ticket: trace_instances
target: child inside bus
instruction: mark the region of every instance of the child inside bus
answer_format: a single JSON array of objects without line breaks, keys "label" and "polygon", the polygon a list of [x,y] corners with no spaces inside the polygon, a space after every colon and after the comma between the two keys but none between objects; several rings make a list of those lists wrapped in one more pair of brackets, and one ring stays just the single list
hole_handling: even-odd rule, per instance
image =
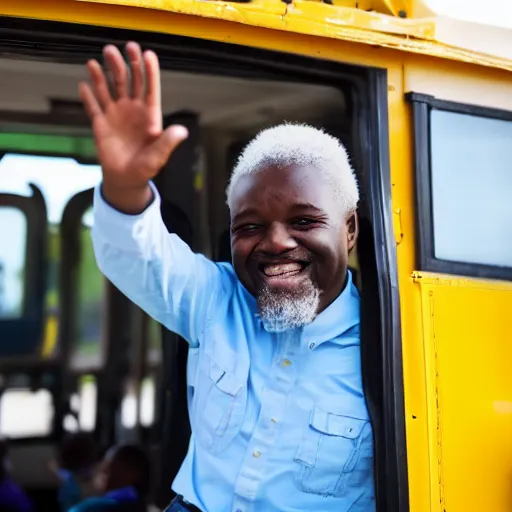
[{"label": "child inside bus", "polygon": [[92,435],[85,432],[77,432],[66,436],[61,444],[58,457],[58,461],[51,463],[50,468],[57,476],[59,483],[58,499],[61,512],[65,512],[85,499],[95,494],[93,482],[94,471],[97,460],[97,447]]},{"label": "child inside bus", "polygon": [[144,512],[148,509],[146,501],[150,485],[150,462],[145,452],[136,445],[123,445],[114,447],[107,452],[95,480],[98,489],[102,496],[89,498],[71,509],[70,512]]}]

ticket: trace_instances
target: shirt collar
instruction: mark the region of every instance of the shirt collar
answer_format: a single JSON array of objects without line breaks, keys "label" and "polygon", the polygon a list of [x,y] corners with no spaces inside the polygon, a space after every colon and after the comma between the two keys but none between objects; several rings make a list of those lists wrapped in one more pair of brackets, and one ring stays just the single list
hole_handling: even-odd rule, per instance
[{"label": "shirt collar", "polygon": [[313,343],[317,346],[326,341],[331,340],[343,334],[359,324],[360,316],[360,302],[358,290],[353,282],[351,271],[347,269],[347,282],[341,294],[323,311],[317,316],[313,322],[304,328],[304,336],[308,343]]},{"label": "shirt collar", "polygon": [[[347,282],[341,294],[323,311],[318,315],[312,323],[303,328],[304,336],[308,343],[313,343],[317,346],[326,341],[334,339],[359,324],[360,318],[360,302],[359,293],[353,281],[352,275],[351,271],[347,269]],[[252,311],[257,315],[258,314],[256,298],[244,287],[242,283],[238,280],[244,299]]]}]

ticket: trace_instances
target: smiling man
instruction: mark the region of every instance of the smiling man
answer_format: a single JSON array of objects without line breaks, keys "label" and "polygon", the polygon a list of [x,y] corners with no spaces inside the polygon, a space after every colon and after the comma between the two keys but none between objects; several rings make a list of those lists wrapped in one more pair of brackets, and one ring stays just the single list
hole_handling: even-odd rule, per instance
[{"label": "smiling man", "polygon": [[[359,335],[359,297],[346,263],[356,242],[358,189],[345,149],[337,139],[308,126],[282,125],[261,132],[241,154],[226,193],[231,216],[231,242],[234,265],[214,263],[195,253],[175,235],[168,234],[161,217],[159,196],[151,181],[187,134],[184,128],[176,125],[162,132],[159,67],[156,55],[131,42],[126,47],[132,70],[130,81],[124,59],[114,46],[105,47],[105,58],[114,78],[115,98],[110,91],[104,73],[96,60],[88,63],[93,85],[81,84],[81,94],[92,123],[104,180],[95,191],[93,240],[99,268],[121,291],[165,326],[190,342],[188,369],[189,407],[192,432],[189,451],[172,488],[180,495],[170,506],[169,511],[238,512],[371,512],[375,510],[372,431],[362,388]],[[146,73],[147,91],[142,88]]]}]

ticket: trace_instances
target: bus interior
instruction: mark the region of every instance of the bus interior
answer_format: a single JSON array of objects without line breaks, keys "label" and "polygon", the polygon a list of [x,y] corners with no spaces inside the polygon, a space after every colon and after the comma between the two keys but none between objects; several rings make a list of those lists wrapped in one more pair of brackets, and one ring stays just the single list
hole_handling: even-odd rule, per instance
[{"label": "bus interior", "polygon": [[186,451],[189,433],[185,383],[186,343],[157,324],[102,277],[95,262],[90,236],[93,188],[102,180],[90,129],[78,97],[78,82],[86,77],[84,64],[89,57],[101,59],[102,44],[135,39],[158,52],[162,68],[162,99],[165,126],[177,122],[188,126],[190,135],[154,181],[162,197],[162,216],[169,230],[177,233],[195,249],[218,261],[230,261],[229,212],[225,202],[225,187],[239,150],[261,129],[285,121],[312,124],[340,138],[347,147],[361,187],[360,240],[350,262],[362,294],[362,343],[365,385],[375,430],[379,510],[392,510],[406,480],[401,407],[401,372],[392,330],[382,312],[391,311],[393,298],[387,287],[391,265],[386,267],[386,235],[380,205],[387,200],[377,181],[385,171],[386,129],[385,102],[378,99],[385,78],[379,71],[221,44],[200,45],[196,40],[94,28],[33,23],[33,30],[18,31],[12,20],[13,36],[0,42],[0,277],[0,436],[9,439],[15,480],[28,490],[39,510],[56,510],[56,485],[47,466],[65,432],[91,431],[103,449],[122,441],[139,441],[150,451],[156,477],[152,497],[156,506],[163,507],[172,496],[170,485]]}]

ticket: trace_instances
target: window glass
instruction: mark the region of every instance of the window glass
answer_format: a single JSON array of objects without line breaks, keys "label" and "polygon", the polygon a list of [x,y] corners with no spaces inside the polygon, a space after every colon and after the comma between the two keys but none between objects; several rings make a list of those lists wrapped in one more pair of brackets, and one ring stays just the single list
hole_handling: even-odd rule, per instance
[{"label": "window glass", "polygon": [[0,401],[0,435],[9,438],[18,438],[44,436],[49,435],[51,431],[54,412],[51,393],[47,389],[42,389],[34,392],[27,388],[20,388],[16,389],[8,389],[2,395]]},{"label": "window glass", "polygon": [[151,376],[144,379],[141,384],[139,418],[142,426],[147,427],[153,425],[155,418],[155,411],[156,389],[154,377]]},{"label": "window glass", "polygon": [[80,383],[79,398],[78,421],[79,426],[82,431],[91,431],[96,427],[97,404],[97,387],[96,378],[92,375],[87,375],[82,377]]},{"label": "window glass", "polygon": [[[64,209],[69,200],[79,192],[92,188],[101,180],[101,168],[97,165],[83,165],[71,158],[61,157],[38,156],[26,154],[6,153],[0,161],[0,192],[6,192],[24,196],[31,196],[30,184],[34,184],[41,190],[47,207],[49,227],[48,236],[49,266],[47,279],[46,312],[46,323],[42,351],[43,357],[51,357],[58,353],[59,310],[59,268],[61,255],[60,232],[60,225]],[[90,269],[90,250],[87,222],[90,217],[90,213],[84,219],[84,227],[82,240],[86,240],[89,245],[84,249],[87,253],[81,260],[82,264],[80,277],[83,281],[84,274],[90,277],[91,281],[90,285],[81,288],[85,296],[96,291],[98,282],[99,269],[94,277]],[[9,251],[9,259],[18,261],[26,239],[20,230],[18,235],[13,237],[10,244],[0,244],[0,259],[5,258],[4,251]],[[79,322],[82,321],[78,336],[80,340],[87,338],[99,342],[99,337],[94,334],[96,323],[88,328],[86,319],[95,316],[85,312],[92,302],[88,300],[89,306],[81,308]],[[17,265],[12,266],[10,285],[11,301],[10,310],[15,311],[20,309],[23,272],[18,274],[16,287],[12,273]],[[32,145],[39,140],[36,135],[32,136],[17,133],[11,143],[16,142],[22,146],[24,141],[29,141]],[[9,223],[12,231],[17,224],[22,231],[20,218],[11,224],[10,219],[0,215],[0,232],[3,233],[5,223]],[[63,144],[63,137],[55,137],[54,143]],[[78,147],[86,143],[81,138]],[[0,269],[0,290],[2,278]],[[71,137],[69,141],[73,142],[75,138]],[[5,142],[0,136],[0,143]],[[25,261],[21,259],[23,268]]]},{"label": "window glass", "polygon": [[78,270],[78,301],[77,324],[77,333],[73,365],[94,367],[101,364],[103,352],[101,343],[102,329],[102,312],[105,281],[96,264],[90,232],[92,225],[92,207],[83,215],[80,239],[81,252]]},{"label": "window glass", "polygon": [[121,404],[121,424],[124,429],[134,429],[138,423],[145,427],[149,427],[154,424],[155,414],[155,407],[156,393],[155,380],[153,376],[148,376],[142,380],[140,384],[139,395],[137,393],[137,389],[133,381],[129,382]]},{"label": "window glass", "polygon": [[512,202],[510,198],[512,187],[512,122],[436,110],[431,111],[431,171],[435,257],[444,260],[498,266],[512,266]]},{"label": "window glass", "polygon": [[84,375],[80,377],[78,392],[70,396],[69,402],[70,412],[64,418],[63,428],[68,432],[85,431],[93,431],[96,425],[97,409],[97,388],[96,377],[93,375]]},{"label": "window glass", "polygon": [[101,171],[99,165],[83,165],[71,158],[41,156],[7,153],[0,161],[0,192],[8,192],[25,196],[31,196],[29,184],[33,184],[40,188],[45,199],[50,224],[55,225],[60,224],[64,209],[69,199],[79,192],[93,187],[100,181]]},{"label": "window glass", "polygon": [[27,218],[21,210],[11,207],[0,207],[0,238],[2,242],[0,246],[0,320],[7,319],[20,318],[23,314],[25,283],[24,284],[26,256],[27,228]]},{"label": "window glass", "polygon": [[151,365],[156,365],[161,362],[162,354],[162,328],[160,324],[155,320],[149,316],[147,324],[148,332],[148,363]]},{"label": "window glass", "polygon": [[127,389],[121,403],[121,423],[123,428],[128,429],[133,429],[137,424],[137,395],[135,389],[135,387],[131,381],[127,387]]}]

